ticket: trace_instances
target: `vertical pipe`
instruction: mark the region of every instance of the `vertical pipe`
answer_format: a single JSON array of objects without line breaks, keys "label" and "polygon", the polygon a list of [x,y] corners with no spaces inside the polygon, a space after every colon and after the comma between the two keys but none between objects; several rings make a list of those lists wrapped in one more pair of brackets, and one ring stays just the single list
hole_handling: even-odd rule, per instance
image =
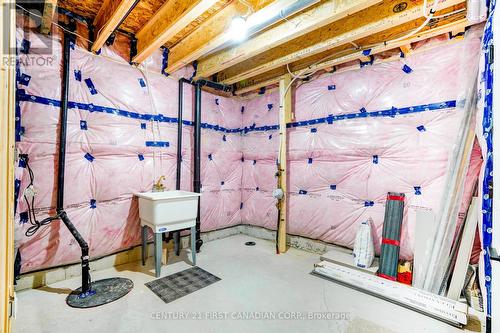
[{"label": "vertical pipe", "polygon": [[177,158],[176,181],[176,190],[180,190],[181,186],[181,178],[182,156],[182,135],[183,125],[182,121],[183,117],[183,81],[179,79],[178,106],[178,115],[177,138]]},{"label": "vertical pipe", "polygon": [[[193,184],[193,188],[195,193],[201,193],[201,176],[200,172],[201,160],[200,156],[201,152],[201,84],[196,82],[195,89],[195,99],[194,122],[194,163]],[[198,202],[197,216],[196,223],[196,249],[198,253],[203,243],[200,237],[200,199]]]},{"label": "vertical pipe", "polygon": [[[182,122],[183,116],[183,85],[185,82],[182,78],[178,82],[178,111],[177,142],[177,158],[176,181],[176,190],[180,190],[181,186],[181,178],[182,156],[182,130],[183,126]],[[177,256],[180,254],[180,231],[173,231],[174,247],[174,251]]]},{"label": "vertical pipe", "polygon": [[[67,123],[68,103],[69,81],[70,53],[70,45],[74,40],[74,36],[68,32],[64,32],[63,66],[61,88],[60,126],[59,137],[58,171],[57,178],[57,205],[56,209],[59,217],[63,222],[77,241],[81,249],[82,254],[81,258],[82,274],[82,295],[90,291],[89,258],[89,248],[87,243],[72,223],[64,210],[64,187],[65,165],[65,158]],[[75,19],[70,19],[69,31],[74,31],[76,27]]]}]

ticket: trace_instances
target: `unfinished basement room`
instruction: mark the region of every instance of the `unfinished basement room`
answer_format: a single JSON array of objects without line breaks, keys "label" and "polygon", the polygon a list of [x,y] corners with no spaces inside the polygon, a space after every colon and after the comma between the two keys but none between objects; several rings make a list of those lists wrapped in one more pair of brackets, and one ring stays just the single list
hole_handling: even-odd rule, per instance
[{"label": "unfinished basement room", "polygon": [[0,9],[1,158],[0,177],[0,333],[195,333],[470,333],[500,333],[500,201],[492,199],[500,194],[500,151],[500,135],[494,131],[494,110],[500,107],[500,91],[494,66],[500,57],[500,47],[494,47],[500,24],[494,0],[3,0]]}]

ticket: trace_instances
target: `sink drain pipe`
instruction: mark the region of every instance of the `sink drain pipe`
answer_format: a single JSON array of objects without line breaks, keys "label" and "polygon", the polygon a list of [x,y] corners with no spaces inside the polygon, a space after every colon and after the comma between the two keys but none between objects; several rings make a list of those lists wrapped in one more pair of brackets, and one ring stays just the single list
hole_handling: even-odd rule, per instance
[{"label": "sink drain pipe", "polygon": [[132,281],[128,279],[118,278],[112,278],[91,282],[89,263],[89,245],[71,221],[64,209],[64,194],[66,143],[68,108],[69,79],[70,61],[70,52],[71,44],[75,44],[75,37],[73,33],[76,29],[76,23],[74,19],[70,19],[67,31],[64,32],[63,49],[63,66],[61,88],[60,120],[59,140],[57,186],[57,203],[56,207],[57,215],[65,225],[78,243],[81,249],[82,285],[67,296],[66,303],[72,307],[85,308],[94,307],[108,303],[118,299],[126,295],[133,287]]},{"label": "sink drain pipe", "polygon": [[[64,187],[66,143],[68,103],[69,81],[70,53],[70,44],[75,42],[74,36],[68,32],[64,32],[63,67],[61,93],[60,122],[58,163],[57,186],[57,206],[56,210],[58,215],[78,243],[81,249],[82,285],[81,290],[82,294],[87,294],[90,292],[91,280],[89,272],[89,247],[87,243],[68,217],[64,209]],[[70,21],[69,30],[74,31],[76,27],[74,20]]]},{"label": "sink drain pipe", "polygon": [[[183,116],[184,84],[192,84],[191,81],[184,78],[180,78],[178,82],[178,113],[177,120],[178,118],[177,129],[177,155],[176,178],[176,190],[181,190],[181,181],[182,159],[182,140],[183,120]],[[180,254],[180,231],[175,231],[171,233],[174,240],[174,251],[177,256],[181,255]]]},{"label": "sink drain pipe", "polygon": [[[193,190],[197,193],[201,193],[201,157],[200,159],[201,151],[201,84],[198,82],[196,82],[195,87],[195,97],[194,120],[194,161],[193,184]],[[197,214],[196,223],[196,251],[199,252],[203,242],[201,239],[201,231],[200,208],[200,204],[201,200],[198,200]]]},{"label": "sink drain pipe", "polygon": [[[194,116],[193,120],[194,130],[194,146],[193,153],[194,157],[193,170],[193,191],[197,193],[201,193],[201,117],[201,96],[202,92],[201,88],[204,86],[214,89],[226,92],[230,92],[233,87],[204,79],[196,81],[189,80],[185,78],[179,79],[178,106],[177,149],[176,189],[180,190],[181,185],[182,151],[182,134],[183,122],[182,124],[183,114],[184,84],[194,85],[195,89],[194,100]],[[200,215],[200,200],[198,200],[196,227],[196,249],[198,253],[203,243],[201,238]],[[173,232],[174,246],[175,255],[180,255],[180,231]]]}]

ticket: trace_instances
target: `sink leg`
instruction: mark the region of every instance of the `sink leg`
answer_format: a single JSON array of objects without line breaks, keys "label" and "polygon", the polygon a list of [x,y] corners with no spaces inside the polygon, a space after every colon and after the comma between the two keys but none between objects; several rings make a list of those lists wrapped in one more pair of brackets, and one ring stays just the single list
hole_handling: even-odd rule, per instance
[{"label": "sink leg", "polygon": [[143,225],[145,226],[142,226],[142,265],[144,266],[146,261],[147,255],[147,226]]},{"label": "sink leg", "polygon": [[162,248],[162,233],[156,233],[154,234],[155,240],[154,239],[155,255],[155,274],[157,278],[160,277],[161,272],[161,268]]},{"label": "sink leg", "polygon": [[196,227],[194,226],[192,227],[191,228],[191,248],[192,262],[193,266],[196,266]]}]

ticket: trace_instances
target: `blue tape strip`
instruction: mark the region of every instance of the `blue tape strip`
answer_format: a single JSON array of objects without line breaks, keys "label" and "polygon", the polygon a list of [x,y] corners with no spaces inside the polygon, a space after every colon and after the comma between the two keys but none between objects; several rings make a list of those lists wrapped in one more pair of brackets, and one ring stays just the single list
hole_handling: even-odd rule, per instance
[{"label": "blue tape strip", "polygon": [[426,130],[425,126],[423,125],[419,125],[421,126],[416,127],[418,131],[423,132],[427,131]]},{"label": "blue tape strip", "polygon": [[[25,89],[19,89],[16,85],[15,111],[15,142],[19,142],[24,131],[23,130],[21,124],[21,110],[20,103],[21,99],[20,95],[25,93]],[[19,59],[18,61],[16,58],[16,81],[19,81],[20,75]]]},{"label": "blue tape strip", "polygon": [[27,211],[25,212],[21,212],[19,216],[20,218],[19,224],[20,222],[20,224],[24,224],[28,223],[29,216]]},{"label": "blue tape strip", "polygon": [[89,78],[88,78],[84,80],[91,94],[94,95],[98,93],[91,79]]},{"label": "blue tape strip", "polygon": [[312,133],[316,133],[317,132],[317,128],[311,128],[310,131]]},{"label": "blue tape strip", "polygon": [[14,214],[16,214],[17,208],[17,203],[19,195],[21,183],[21,180],[19,179],[15,179],[14,184]]},{"label": "blue tape strip", "polygon": [[365,207],[370,207],[374,206],[374,201],[365,201],[364,204]]},{"label": "blue tape strip", "polygon": [[24,73],[22,73],[18,81],[18,83],[22,85],[27,86],[29,85],[31,78],[31,76]]},{"label": "blue tape strip", "polygon": [[492,230],[493,226],[492,215],[492,199],[489,195],[490,189],[490,184],[493,184],[493,143],[492,139],[493,101],[493,64],[489,62],[494,48],[489,47],[494,43],[493,23],[496,1],[492,0],[489,4],[489,16],[484,31],[482,43],[482,49],[485,66],[482,81],[482,90],[484,94],[483,98],[484,102],[482,127],[483,125],[483,136],[486,142],[486,153],[484,157],[484,177],[482,181],[482,230],[483,240],[482,244],[484,256],[484,261],[485,285],[486,293],[485,297],[486,301],[486,315],[491,318],[491,298],[492,268],[490,258],[489,249],[492,243]]},{"label": "blue tape strip", "polygon": [[192,64],[193,68],[193,72],[190,78],[189,77],[189,81],[192,81],[196,75],[197,74],[198,62],[196,59]]},{"label": "blue tape strip", "polygon": [[88,123],[84,120],[80,120],[80,129],[82,130],[86,130],[88,129],[87,124]]},{"label": "blue tape strip", "polygon": [[19,159],[18,166],[18,167],[22,168],[26,168],[26,161],[23,159]]},{"label": "blue tape strip", "polygon": [[138,78],[138,81],[141,87],[144,87],[142,88],[146,87],[146,84],[143,78]]},{"label": "blue tape strip", "polygon": [[213,160],[212,154],[208,154],[208,158],[209,160]]},{"label": "blue tape strip", "polygon": [[161,73],[166,76],[170,76],[169,75],[166,71],[168,65],[169,49],[165,47],[164,49],[163,47],[162,58],[162,66]]},{"label": "blue tape strip", "polygon": [[145,123],[141,123],[140,125],[141,129],[146,129],[147,128],[147,124]]},{"label": "blue tape strip", "polygon": [[308,158],[308,164],[312,164],[313,162],[313,158]]},{"label": "blue tape strip", "polygon": [[90,207],[91,209],[95,209],[96,207],[96,201],[95,199],[91,199],[90,202]]},{"label": "blue tape strip", "polygon": [[299,194],[305,195],[305,193],[306,195],[308,191],[306,190],[299,190]]},{"label": "blue tape strip", "polygon": [[332,184],[331,186],[330,184],[330,189],[332,190],[336,190],[337,189],[337,185]]},{"label": "blue tape strip", "polygon": [[413,71],[412,68],[405,64],[402,68],[403,71],[408,74],[412,72]]},{"label": "blue tape strip", "polygon": [[369,56],[371,53],[371,49],[365,49],[367,50],[363,50],[362,53],[364,56]]},{"label": "blue tape strip", "polygon": [[141,162],[142,160],[143,162],[144,158],[143,154],[138,154],[138,158]]},{"label": "blue tape strip", "polygon": [[415,193],[415,195],[419,195],[423,194],[421,192],[421,186],[416,186],[414,187]]},{"label": "blue tape strip", "polygon": [[268,111],[272,110],[273,109],[273,105],[274,104],[270,103],[268,104],[267,105]]},{"label": "blue tape strip", "polygon": [[329,91],[334,90],[336,89],[336,85],[328,85],[328,89]]},{"label": "blue tape strip", "polygon": [[145,142],[146,146],[151,147],[169,147],[169,142],[163,141],[147,141]]},{"label": "blue tape strip", "polygon": [[21,41],[21,45],[20,52],[24,54],[28,54],[31,46],[31,42],[28,40],[24,39]]},{"label": "blue tape strip", "polygon": [[[373,117],[393,117],[401,115],[453,108],[457,106],[457,101],[452,100],[439,103],[434,103],[407,107],[399,108],[392,107],[391,109],[367,112],[363,107],[360,112],[348,114],[334,115],[329,115],[326,117],[297,122],[292,122],[287,124],[287,128],[308,126],[335,122],[350,119]],[[68,101],[68,107],[91,112],[98,112],[146,121],[152,120],[160,122],[177,123],[179,119],[172,117],[167,117],[162,115],[144,114],[109,107],[70,101]],[[228,133],[241,133],[246,134],[250,132],[267,131],[274,131],[279,129],[279,125],[267,125],[257,127],[255,123],[251,126],[246,126],[242,128],[236,128],[230,129],[222,126],[205,123],[201,123],[201,128],[208,129]],[[18,96],[19,102],[29,102],[59,107],[61,101],[28,94],[22,89],[18,89]],[[195,125],[192,121],[182,120],[183,124],[189,126]]]},{"label": "blue tape strip", "polygon": [[86,153],[84,156],[88,161],[93,162],[94,158],[95,159],[90,153]]},{"label": "blue tape strip", "polygon": [[373,154],[372,159],[373,164],[378,164],[379,160],[379,156],[378,155],[374,155]]},{"label": "blue tape strip", "polygon": [[77,81],[81,81],[82,79],[82,77],[81,70],[74,70],[74,74],[76,82]]}]

